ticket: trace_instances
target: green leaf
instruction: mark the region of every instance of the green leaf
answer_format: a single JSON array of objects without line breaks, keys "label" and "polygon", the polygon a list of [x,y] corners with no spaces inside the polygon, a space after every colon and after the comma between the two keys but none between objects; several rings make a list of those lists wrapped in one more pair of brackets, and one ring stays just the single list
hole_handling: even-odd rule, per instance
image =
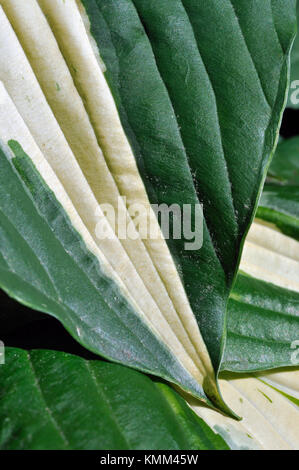
[{"label": "green leaf", "polygon": [[239,372],[245,372],[272,369],[287,366],[294,366],[294,347],[299,337],[299,293],[270,284],[240,273],[238,277],[228,304],[228,320],[227,327],[228,333],[225,354],[221,369]]},{"label": "green leaf", "polygon": [[[84,1],[87,16],[81,3],[73,0],[29,0],[25,2],[1,0],[0,13],[0,51],[0,138],[5,142],[1,152],[1,284],[6,291],[24,303],[53,315],[86,347],[111,359],[163,377],[206,401],[228,412],[219,394],[216,379],[224,348],[226,306],[238,267],[241,249],[255,210],[271,154],[275,146],[287,87],[289,52],[295,25],[295,0],[272,0],[259,5],[253,0],[208,2],[188,0],[159,1],[121,0]],[[100,204],[109,203],[115,211],[119,195],[127,198],[119,210],[125,210],[125,222],[134,222],[128,205],[141,202],[149,211],[149,220],[159,226],[149,203],[191,204],[193,210],[202,202],[204,206],[203,248],[191,251],[185,250],[185,240],[170,239],[167,246],[159,230],[157,240],[143,239],[133,223],[134,241],[118,238],[111,216],[104,213]],[[98,216],[106,223],[111,239],[97,239]],[[263,51],[260,46],[260,37],[267,38]],[[89,34],[89,19],[94,39]]]},{"label": "green leaf", "polygon": [[298,32],[299,10],[299,5],[297,1],[297,34],[293,46],[291,56],[291,65],[290,86],[289,95],[287,105],[287,107],[298,109],[299,105],[298,93],[299,81],[299,37]]},{"label": "green leaf", "polygon": [[[223,334],[227,299],[238,264],[240,249],[252,218],[270,155],[274,147],[284,101],[287,78],[287,57],[295,28],[294,1],[268,1],[260,3],[253,1],[209,1],[177,0],[173,1],[125,0],[105,1],[83,0],[91,25],[91,31],[98,45],[101,56],[107,68],[106,76],[118,107],[122,123],[133,147],[141,175],[152,203],[204,204],[204,246],[196,252],[184,252],[181,240],[168,240],[169,247],[176,262],[192,307],[216,370],[219,366],[224,343]],[[260,46],[262,36],[265,48]]]},{"label": "green leaf", "polygon": [[271,369],[294,365],[294,351],[299,335],[299,283],[299,245],[296,241],[299,237],[299,190],[297,172],[299,150],[297,137],[281,142],[278,146],[268,174],[269,183],[265,184],[257,212],[257,218],[248,235],[241,265],[246,272],[268,281],[267,282],[239,273],[228,306],[228,336],[222,369],[241,372]]},{"label": "green leaf", "polygon": [[267,179],[259,204],[256,217],[274,225],[281,232],[297,240],[299,239],[299,143],[299,137],[293,137],[293,138],[281,141],[278,145],[268,172]]},{"label": "green leaf", "polygon": [[283,140],[279,143],[276,150],[268,172],[267,179],[270,183],[276,183],[286,185],[299,186],[299,137],[295,136],[295,137],[289,139]]},{"label": "green leaf", "polygon": [[10,142],[15,154],[4,148],[0,148],[0,203],[1,219],[0,272],[1,286],[10,294],[32,308],[48,313],[60,320],[75,338],[87,348],[112,360],[153,373],[179,384],[198,396],[205,397],[201,388],[185,369],[179,361],[126,299],[117,280],[108,276],[104,264],[100,265],[99,261],[87,248],[83,240],[75,230],[69,218],[28,158],[16,143]]},{"label": "green leaf", "polygon": [[283,233],[299,241],[299,186],[282,186],[266,184],[264,188],[256,215],[256,217],[272,224]]},{"label": "green leaf", "polygon": [[221,378],[220,382],[225,398],[244,418],[241,422],[226,417],[206,407],[188,396],[187,404],[181,396],[166,384],[124,367],[102,361],[87,361],[76,356],[60,352],[41,350],[26,351],[7,347],[5,365],[0,366],[1,387],[0,392],[0,450],[58,449],[133,450],[141,449],[152,450],[206,450],[239,449],[299,449],[297,426],[299,409],[295,402],[298,391],[298,370],[263,375],[256,377],[227,374]]},{"label": "green leaf", "polygon": [[6,364],[0,367],[0,379],[1,383],[0,398],[0,450],[25,449],[76,449],[134,450],[195,449],[228,449],[225,441],[196,416],[177,393],[164,383],[154,381],[142,374],[124,367],[107,363],[103,361],[87,361],[75,356],[55,351],[25,351],[17,349],[6,348]]}]

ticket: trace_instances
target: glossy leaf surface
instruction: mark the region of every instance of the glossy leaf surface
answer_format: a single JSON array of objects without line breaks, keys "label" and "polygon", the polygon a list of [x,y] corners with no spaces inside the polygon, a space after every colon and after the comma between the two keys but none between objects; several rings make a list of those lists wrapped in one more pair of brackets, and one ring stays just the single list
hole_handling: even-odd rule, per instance
[{"label": "glossy leaf surface", "polygon": [[[151,202],[155,203],[204,204],[204,246],[196,252],[184,252],[181,240],[169,240],[168,244],[176,262],[192,307],[215,368],[219,367],[222,352],[225,311],[231,284],[237,269],[240,249],[252,218],[265,173],[269,157],[274,147],[284,101],[287,76],[287,62],[286,58],[295,29],[294,2],[270,1],[265,2],[216,0],[209,2],[194,0],[157,1],[139,0],[83,0],[91,25],[91,31],[98,45],[101,56],[107,68],[106,76],[118,107],[122,123],[129,138]],[[264,48],[259,47],[263,37]]]},{"label": "glossy leaf surface", "polygon": [[[275,145],[287,87],[288,55],[294,32],[294,1],[272,0],[259,7],[254,1],[205,3],[192,1],[154,2],[113,0],[84,2],[94,36],[107,71],[105,75],[114,97],[113,101],[103,75],[103,65],[90,38],[88,20],[79,2],[1,0],[1,41],[9,46],[1,48],[1,137],[13,149],[14,157],[4,146],[1,155],[2,225],[1,256],[3,288],[20,301],[56,316],[86,347],[111,359],[164,377],[192,393],[225,409],[217,390],[216,377],[224,348],[226,305],[237,269],[243,242],[253,216],[271,153]],[[123,243],[113,234],[113,243],[95,240],[96,214],[102,196],[121,195],[134,202],[139,196],[148,202],[127,138],[129,139],[151,203],[204,205],[203,248],[191,251],[185,249],[184,240],[170,239],[168,243],[177,271],[163,240],[157,245],[138,241],[135,246]],[[267,36],[266,62],[257,39]],[[56,81],[50,57],[57,63],[57,74],[64,79]],[[79,118],[71,124],[72,108]],[[97,176],[104,187],[102,192],[97,186]],[[118,110],[126,135],[117,119]],[[254,22],[255,35],[248,27]],[[81,128],[75,132],[73,127],[79,124]]]},{"label": "glossy leaf surface", "polygon": [[294,352],[299,330],[299,293],[276,286],[245,275],[239,274],[228,304],[228,334],[226,348],[222,368],[228,370],[242,372],[271,369],[287,366],[293,366],[297,363]]},{"label": "glossy leaf surface", "polygon": [[0,379],[1,383],[0,398],[0,449],[57,449],[131,450],[144,449],[228,449],[225,441],[196,416],[177,393],[164,383],[154,381],[142,374],[124,367],[100,361],[87,361],[75,356],[59,352],[35,350],[30,352],[18,349],[8,348],[6,352],[6,364],[0,366]]}]

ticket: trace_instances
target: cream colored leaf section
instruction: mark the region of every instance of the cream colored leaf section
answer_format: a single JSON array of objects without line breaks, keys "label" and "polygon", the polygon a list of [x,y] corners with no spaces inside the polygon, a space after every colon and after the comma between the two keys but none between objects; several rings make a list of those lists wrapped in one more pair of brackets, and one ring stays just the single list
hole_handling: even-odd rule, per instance
[{"label": "cream colored leaf section", "polygon": [[138,311],[142,310],[147,322],[194,378],[202,384],[205,376],[204,369],[200,370],[188,354],[171,327],[163,316],[157,305],[145,286],[114,232],[110,228],[110,237],[102,240],[97,239],[95,233],[98,217],[104,218],[103,214],[47,102],[8,20],[0,6],[0,79],[4,84],[1,89],[1,119],[0,138],[5,142],[11,139],[17,140],[30,157],[30,152],[17,125],[18,119],[24,121],[36,143],[60,181],[92,238],[116,273],[120,277],[134,301],[139,307]]},{"label": "cream colored leaf section", "polygon": [[138,306],[130,294],[122,281],[118,276],[97,245],[81,219],[72,202],[58,178],[34,140],[28,128],[8,95],[2,82],[0,82],[0,139],[6,142],[10,140],[16,140],[21,144],[24,151],[29,155],[31,160],[39,173],[64,209],[70,220],[74,228],[81,236],[88,250],[96,256],[104,273],[116,283],[123,294],[133,306],[140,316],[147,320],[143,313]]},{"label": "cream colored leaf section", "polygon": [[248,274],[263,280],[294,291],[299,291],[299,242],[281,233],[275,229],[256,220],[252,225],[246,239],[240,265],[240,269]]},{"label": "cream colored leaf section", "polygon": [[[264,372],[257,374],[259,378],[271,386],[292,397],[299,400],[299,368],[295,369],[279,369],[274,371]],[[299,351],[299,336],[298,338],[298,342],[296,346]],[[299,359],[299,353],[296,358]]]},{"label": "cream colored leaf section", "polygon": [[154,239],[144,239],[144,244],[164,284],[181,321],[206,370],[212,385],[214,381],[211,363],[178,273],[166,243],[161,234],[156,217],[152,210],[130,146],[120,122],[116,106],[104,75],[99,52],[89,31],[89,21],[81,3],[74,0],[38,0],[39,4],[46,15],[50,25],[65,59],[72,74],[76,87],[84,101],[86,109],[110,171],[121,195],[126,197],[128,205],[139,204],[147,208],[149,216],[149,222],[154,232],[160,235]]},{"label": "cream colored leaf section", "polygon": [[[227,376],[220,380],[220,387],[226,403],[234,409],[243,420],[238,422],[211,410],[198,403],[194,399],[189,400],[189,405],[213,430],[221,435],[232,449],[292,450],[299,450],[299,408],[280,393],[256,377]],[[292,372],[296,381],[298,380],[297,372]]]}]

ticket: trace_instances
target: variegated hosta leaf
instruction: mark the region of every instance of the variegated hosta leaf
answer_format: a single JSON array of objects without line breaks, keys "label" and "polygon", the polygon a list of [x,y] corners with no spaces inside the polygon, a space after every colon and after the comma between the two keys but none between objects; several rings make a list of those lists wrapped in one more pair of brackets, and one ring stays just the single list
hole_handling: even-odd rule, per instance
[{"label": "variegated hosta leaf", "polygon": [[241,271],[269,283],[294,291],[299,292],[299,242],[279,232],[275,226],[269,226],[261,220],[257,220],[252,224],[246,240],[240,265]]},{"label": "variegated hosta leaf", "polygon": [[[299,146],[297,137],[281,142],[278,146],[269,171],[269,182],[265,185],[257,213],[256,224],[252,225],[247,238],[248,245],[244,252],[241,267],[251,274],[257,273],[257,277],[295,291],[299,291],[299,245],[298,241],[299,225],[299,206],[298,202],[299,186],[298,170],[299,166]],[[250,261],[249,256],[254,250],[255,244],[257,251]],[[264,263],[267,251],[269,263]],[[256,261],[259,266],[254,266]]]},{"label": "variegated hosta leaf", "polygon": [[[236,410],[243,420],[239,422],[223,416],[198,404],[193,400],[189,400],[189,404],[196,413],[200,417],[216,432],[221,435],[232,449],[290,450],[299,450],[299,410],[298,393],[299,371],[295,370],[254,376],[246,376],[224,373],[219,382],[223,395],[227,403]],[[285,394],[286,388],[289,393]]]},{"label": "variegated hosta leaf", "polygon": [[[151,325],[141,309],[131,297],[124,284],[106,260],[82,222],[60,183],[36,147],[35,168],[18,144],[12,141],[10,144],[14,153],[5,148],[0,149],[1,241],[0,271],[1,283],[5,290],[29,306],[41,310],[58,318],[77,339],[92,351],[99,352],[110,359],[130,365],[164,377],[205,398],[200,386],[181,361],[179,350],[174,354],[163,335],[168,331],[166,322],[161,324],[161,333]],[[50,188],[46,186],[40,175],[46,174]]]},{"label": "variegated hosta leaf", "polygon": [[[10,294],[28,305],[56,316],[85,346],[114,360],[164,377],[197,396],[226,410],[217,389],[216,378],[223,350],[226,304],[237,268],[242,243],[253,215],[269,158],[275,144],[286,92],[288,69],[288,55],[294,32],[295,0],[269,0],[260,5],[253,0],[231,1],[201,1],[85,0],[82,4],[73,0],[0,0],[0,137],[4,142],[1,152],[1,285]],[[120,195],[127,197],[127,205],[140,202],[149,209],[149,202],[188,204],[203,202],[205,215],[203,245],[200,250],[184,251],[184,240],[170,240],[167,247],[152,211],[148,215],[158,231],[158,238],[142,240],[137,228],[131,223],[134,239],[118,239],[112,228],[112,219],[99,206],[107,202],[117,211],[124,211],[125,222],[132,223],[132,216],[124,205],[116,206]],[[109,238],[98,240],[96,229],[99,217],[106,222]],[[260,37],[267,38],[264,50],[260,47]],[[90,36],[88,16],[95,39]]]},{"label": "variegated hosta leaf", "polygon": [[272,184],[266,184],[263,191],[260,201],[260,204],[257,213],[257,217],[266,221],[271,224],[275,225],[278,230],[287,235],[299,241],[299,186],[283,186]]},{"label": "variegated hosta leaf", "polygon": [[[222,338],[227,297],[238,263],[239,249],[250,222],[269,154],[273,148],[275,137],[269,128],[280,120],[279,102],[283,95],[281,87],[285,74],[281,51],[286,51],[288,30],[293,12],[294,2],[268,1],[264,2],[219,0],[209,2],[194,0],[155,1],[141,0],[84,0],[83,3],[89,16],[92,31],[107,69],[106,76],[118,106],[123,125],[130,139],[151,202],[185,204],[203,202],[205,219],[203,247],[196,252],[184,252],[181,240],[169,240],[168,244],[179,268],[187,294],[215,367],[219,365],[223,345]],[[53,27],[57,24],[53,6],[47,8]],[[268,37],[264,50],[260,49],[260,39]],[[271,57],[271,65],[267,63],[266,57]],[[69,64],[75,59],[73,54],[69,59]],[[95,101],[90,99],[90,110]],[[89,93],[85,86],[85,97]]]},{"label": "variegated hosta leaf", "polygon": [[269,172],[272,182],[265,185],[258,209],[256,222],[252,226],[247,237],[240,268],[259,279],[257,279],[239,274],[228,304],[228,336],[222,368],[227,370],[238,371],[262,370],[298,364],[295,350],[299,338],[299,253],[298,232],[299,228],[298,187],[296,183],[296,170],[299,160],[299,149],[295,139],[280,143]]},{"label": "variegated hosta leaf", "polygon": [[[264,372],[256,376],[261,378],[261,380],[282,393],[286,396],[293,402],[299,406],[299,372],[298,368],[294,368],[288,370],[282,369],[275,371]],[[298,357],[298,351],[297,353],[297,359]]]}]

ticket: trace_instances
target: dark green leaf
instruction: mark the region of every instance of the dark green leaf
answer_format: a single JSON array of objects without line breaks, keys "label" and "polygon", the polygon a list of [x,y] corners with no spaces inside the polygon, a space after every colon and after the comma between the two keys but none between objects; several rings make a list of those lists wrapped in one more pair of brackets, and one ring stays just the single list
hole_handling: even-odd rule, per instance
[{"label": "dark green leaf", "polygon": [[283,233],[298,240],[299,238],[299,137],[293,137],[293,138],[281,141],[278,145],[269,169],[267,177],[267,182],[264,187],[257,212],[257,217],[273,224]]},{"label": "dark green leaf", "polygon": [[163,383],[154,381],[142,374],[124,367],[100,361],[87,361],[75,356],[55,351],[27,351],[7,348],[5,365],[0,366],[0,449],[77,449],[133,450],[140,449],[228,449],[224,440],[207,426],[202,419],[198,418],[175,391]]},{"label": "dark green leaf", "polygon": [[[293,46],[291,56],[291,68],[290,83],[291,87],[290,87],[288,100],[287,107],[298,109],[299,105],[299,98],[298,94],[299,84],[299,36],[297,31],[297,34]],[[299,10],[299,4],[297,1],[297,28],[298,30]]]},{"label": "dark green leaf", "polygon": [[271,369],[286,366],[294,366],[292,359],[294,351],[291,344],[298,339],[299,327],[299,293],[287,290],[245,275],[239,274],[228,305],[228,336],[222,369],[238,372],[244,372]]},{"label": "dark green leaf", "polygon": [[266,184],[262,194],[256,216],[261,219],[273,224],[284,234],[297,240],[299,240],[299,186],[282,186]]},{"label": "dark green leaf", "polygon": [[286,184],[294,186],[299,186],[299,137],[296,136],[292,138],[281,141],[278,145],[272,161],[268,172],[267,179],[271,182],[275,182],[279,184]]}]

